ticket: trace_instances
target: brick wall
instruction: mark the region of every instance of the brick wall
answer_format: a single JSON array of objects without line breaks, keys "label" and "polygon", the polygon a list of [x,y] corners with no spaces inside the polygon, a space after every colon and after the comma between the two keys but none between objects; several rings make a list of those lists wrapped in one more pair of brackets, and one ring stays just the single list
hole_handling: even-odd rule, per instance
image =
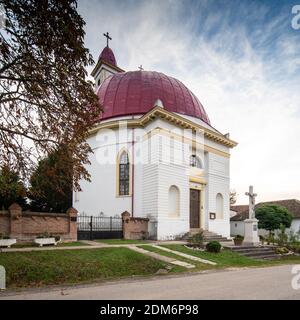
[{"label": "brick wall", "polygon": [[148,225],[149,219],[145,218],[131,217],[129,213],[125,211],[122,215],[123,233],[123,238],[126,239],[147,239],[149,235],[148,232]]},{"label": "brick wall", "polygon": [[46,232],[55,235],[59,235],[63,240],[72,241],[77,241],[77,209],[71,208],[65,213],[49,213],[22,211],[21,207],[17,204],[12,204],[7,211],[0,211],[0,233],[10,236],[11,238],[15,238],[19,241],[27,241],[32,240],[37,236]]}]

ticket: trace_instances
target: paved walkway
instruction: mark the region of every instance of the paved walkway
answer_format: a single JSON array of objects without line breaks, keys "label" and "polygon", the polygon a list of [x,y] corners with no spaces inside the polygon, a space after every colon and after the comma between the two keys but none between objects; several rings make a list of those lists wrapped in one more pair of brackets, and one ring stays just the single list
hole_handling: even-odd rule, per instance
[{"label": "paved walkway", "polygon": [[187,259],[195,261],[206,264],[215,265],[216,265],[216,263],[208,260],[204,259],[191,255],[187,254],[177,251],[172,250],[168,248],[163,247],[155,245],[151,245],[154,247],[167,252],[178,255],[179,256],[183,257]]},{"label": "paved walkway", "polygon": [[[176,259],[161,255],[155,252],[153,252],[145,250],[144,249],[137,246],[132,246],[134,245],[128,247],[134,251],[138,252],[151,257],[168,263],[184,267],[189,269],[191,268],[195,268],[195,265],[187,263],[183,261],[177,260]],[[174,251],[173,253],[175,253]]]},{"label": "paved walkway", "polygon": [[244,299],[300,299],[300,290],[293,289],[291,283],[296,274],[292,274],[292,265],[279,266],[264,268],[253,268],[233,270],[211,271],[174,276],[158,276],[145,279],[127,280],[84,286],[49,288],[42,289],[26,290],[20,292],[8,293],[0,293],[0,300],[9,299],[21,300],[46,299],[62,299],[75,300],[79,299],[94,300],[109,300],[118,299],[133,300],[142,299],[146,300],[161,299],[207,299],[211,300],[220,299],[227,299],[231,300]]}]

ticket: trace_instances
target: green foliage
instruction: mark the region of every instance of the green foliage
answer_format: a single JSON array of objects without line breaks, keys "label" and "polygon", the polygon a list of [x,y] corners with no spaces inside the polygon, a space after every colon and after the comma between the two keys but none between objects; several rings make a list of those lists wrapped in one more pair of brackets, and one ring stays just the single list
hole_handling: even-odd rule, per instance
[{"label": "green foliage", "polygon": [[239,235],[237,235],[233,238],[236,240],[244,240],[244,237],[243,236],[238,234]]},{"label": "green foliage", "polygon": [[5,235],[1,233],[0,234],[0,240],[5,239],[10,239],[10,237]]},{"label": "green foliage", "polygon": [[294,244],[300,244],[299,237],[299,231],[297,232],[292,231],[294,230],[290,230],[288,237],[289,239],[289,243]]},{"label": "green foliage", "polygon": [[204,235],[203,231],[201,231],[195,234],[189,239],[189,243],[194,246],[203,246],[204,236]]},{"label": "green foliage", "polygon": [[221,244],[217,241],[210,241],[212,242],[208,242],[206,245],[206,250],[209,252],[219,253],[221,249]]},{"label": "green foliage", "polygon": [[82,179],[91,179],[85,165],[89,162],[89,154],[92,150],[86,141],[89,129],[94,123],[101,109],[98,98],[94,90],[92,82],[87,79],[87,68],[94,64],[93,58],[84,44],[85,28],[85,22],[77,11],[77,0],[71,0],[63,1],[59,0],[0,0],[0,6],[5,17],[5,23],[0,29],[0,112],[1,124],[0,144],[1,148],[0,164],[12,164],[21,175],[28,179],[34,165],[34,158],[43,156],[54,150],[62,144],[69,145],[74,164],[74,188],[79,189],[78,182]]},{"label": "green foliage", "polygon": [[26,194],[26,190],[24,185],[20,179],[19,175],[8,167],[7,166],[3,166],[0,171],[0,209],[8,209],[9,206],[14,203],[18,203],[21,207],[26,208],[26,200],[25,198]]},{"label": "green foliage", "polygon": [[277,254],[285,254],[289,253],[289,249],[285,247],[279,247],[275,248],[276,255]]},{"label": "green foliage", "polygon": [[297,244],[289,244],[288,243],[287,248],[295,253],[300,254],[300,245],[299,243]]},{"label": "green foliage", "polygon": [[267,238],[266,238],[268,246],[269,244],[273,244],[274,246],[275,242],[275,237],[274,232],[270,232]]},{"label": "green foliage", "polygon": [[72,163],[70,158],[66,149],[62,147],[57,151],[52,153],[46,158],[40,161],[36,169],[33,173],[30,179],[29,197],[31,200],[30,207],[32,211],[61,212],[66,212],[72,205]]},{"label": "green foliage", "polygon": [[280,228],[281,224],[287,228],[291,226],[292,219],[293,217],[291,213],[284,207],[276,205],[265,205],[260,207],[256,208],[255,213],[256,218],[259,220],[258,225],[259,229],[265,229],[269,231],[272,231]]},{"label": "green foliage", "polygon": [[266,240],[264,236],[260,235],[259,236],[260,242],[261,242],[263,246],[265,242],[265,240]]},{"label": "green foliage", "polygon": [[276,239],[278,244],[282,246],[283,245],[287,243],[288,241],[288,235],[286,233],[286,228],[282,223],[280,226],[280,231],[278,235],[278,238]]}]

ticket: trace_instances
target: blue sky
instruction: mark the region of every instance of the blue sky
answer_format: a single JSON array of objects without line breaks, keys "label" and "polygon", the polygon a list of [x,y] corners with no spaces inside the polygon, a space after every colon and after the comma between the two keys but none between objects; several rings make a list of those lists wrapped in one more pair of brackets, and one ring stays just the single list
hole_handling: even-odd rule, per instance
[{"label": "blue sky", "polygon": [[244,193],[252,183],[259,195],[258,201],[293,198],[300,198],[300,142],[300,30],[294,30],[291,25],[293,5],[300,4],[300,0],[293,1],[209,0],[194,0],[114,1],[80,0],[78,9],[86,22],[86,44],[96,60],[106,42],[102,34],[107,31],[111,34],[113,39],[110,45],[114,51],[119,66],[126,70],[136,70],[141,63],[146,70],[157,70],[179,79],[196,94],[204,106],[210,118],[212,125],[224,133],[230,132],[232,138],[240,143],[232,152],[231,163],[231,187],[238,191],[238,203],[248,203]]}]

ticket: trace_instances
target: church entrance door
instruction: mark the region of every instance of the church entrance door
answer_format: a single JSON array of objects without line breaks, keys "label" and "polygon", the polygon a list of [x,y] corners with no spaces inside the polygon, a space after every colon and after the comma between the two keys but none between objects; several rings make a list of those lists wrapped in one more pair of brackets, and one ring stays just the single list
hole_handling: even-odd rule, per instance
[{"label": "church entrance door", "polygon": [[200,228],[200,190],[190,189],[190,228]]}]

